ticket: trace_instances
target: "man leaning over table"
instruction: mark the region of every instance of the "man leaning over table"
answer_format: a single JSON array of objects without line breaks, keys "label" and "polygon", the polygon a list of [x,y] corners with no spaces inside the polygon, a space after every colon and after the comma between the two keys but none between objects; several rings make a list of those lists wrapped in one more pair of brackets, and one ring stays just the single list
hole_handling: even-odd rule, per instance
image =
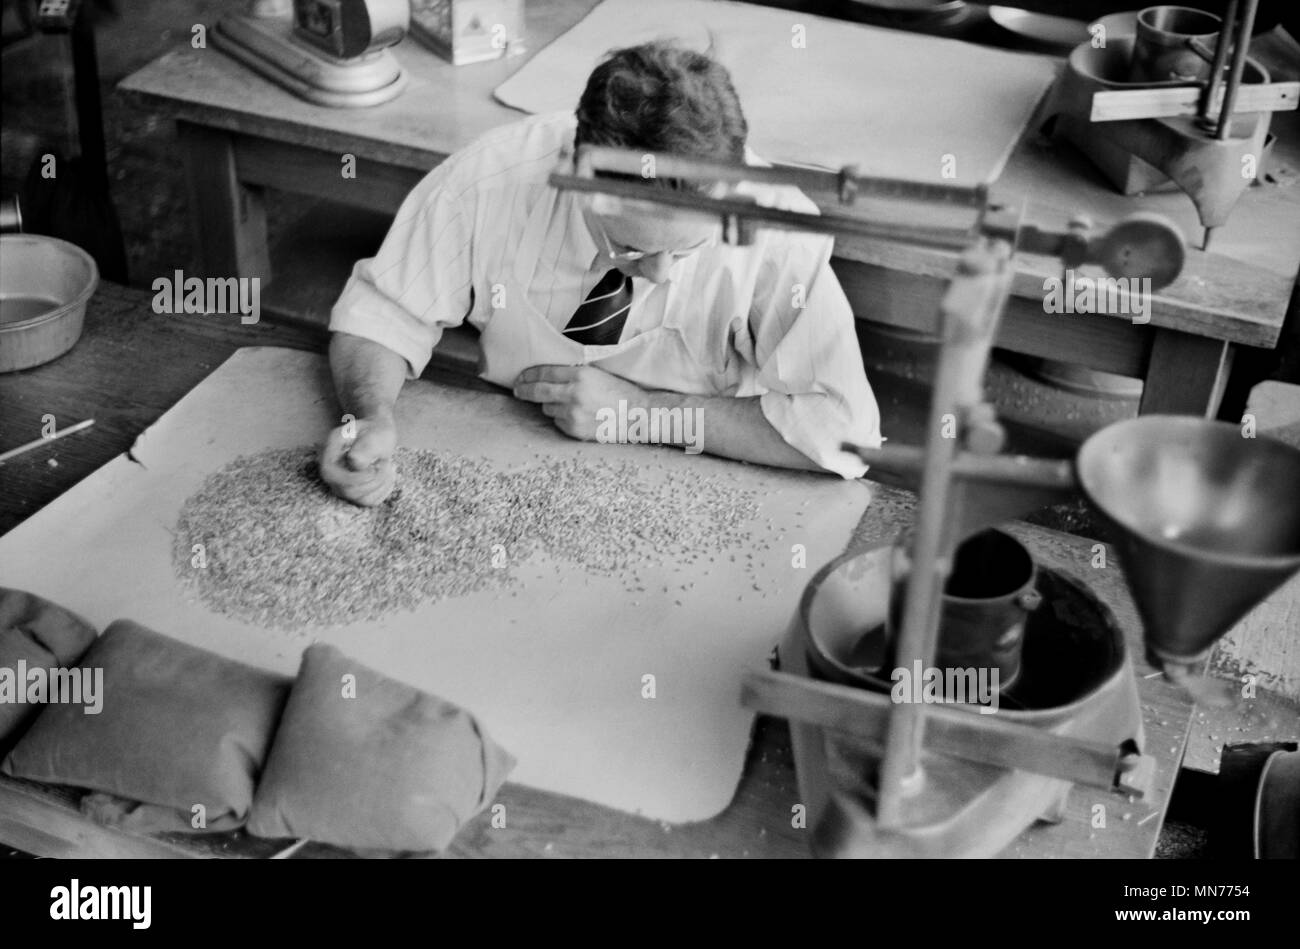
[{"label": "man leaning over table", "polygon": [[[879,410],[863,368],[850,307],[829,265],[833,242],[825,236],[763,228],[749,247],[722,244],[718,224],[704,218],[629,210],[549,185],[548,176],[575,146],[587,143],[717,161],[758,163],[746,147],[747,125],[726,69],[706,55],[663,42],[614,51],[592,72],[575,113],[536,115],[491,131],[434,169],[408,196],[376,257],[359,261],[331,314],[331,368],[342,408],[356,422],[333,429],[321,451],[321,475],[338,495],[363,506],[381,503],[395,487],[395,404],[405,379],[419,377],[444,329],[468,322],[481,332],[481,376],[538,405],[562,432],[576,439],[594,440],[600,414],[618,407],[691,411],[704,420],[702,450],[718,456],[781,467],[829,471],[846,478],[861,477],[866,466],[838,446],[845,441],[876,447],[881,442]],[[745,183],[733,187],[764,205],[814,212],[816,206],[796,189]],[[655,184],[725,195],[728,187],[655,179]]]}]

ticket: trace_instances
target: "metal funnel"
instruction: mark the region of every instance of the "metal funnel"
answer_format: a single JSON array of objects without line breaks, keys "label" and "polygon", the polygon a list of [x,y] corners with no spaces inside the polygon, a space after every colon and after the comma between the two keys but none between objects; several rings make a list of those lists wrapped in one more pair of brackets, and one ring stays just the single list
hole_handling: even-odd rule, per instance
[{"label": "metal funnel", "polygon": [[1080,486],[1092,504],[1116,526],[1125,574],[1144,624],[1148,658],[1159,667],[1188,668],[1203,659],[1211,644],[1300,567],[1300,450],[1268,438],[1245,438],[1239,426],[1192,417],[1151,415],[1113,424],[1090,437],[1078,452],[1077,467]]}]

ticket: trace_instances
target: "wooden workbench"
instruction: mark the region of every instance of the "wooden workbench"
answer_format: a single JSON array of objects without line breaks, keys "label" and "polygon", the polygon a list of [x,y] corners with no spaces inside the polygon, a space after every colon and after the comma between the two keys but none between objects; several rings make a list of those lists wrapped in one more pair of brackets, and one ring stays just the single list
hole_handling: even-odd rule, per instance
[{"label": "wooden workbench", "polygon": [[[411,76],[411,88],[391,103],[360,111],[313,106],[272,85],[212,47],[171,51],[122,82],[121,87],[139,106],[176,119],[189,177],[203,267],[212,276],[261,276],[267,283],[266,304],[274,310],[302,312],[277,293],[267,243],[263,188],[274,188],[392,214],[416,181],[450,154],[487,130],[521,116],[492,99],[492,90],[527,61],[527,56],[455,68],[412,40],[395,49]],[[1043,313],[1043,280],[1060,272],[1046,259],[1022,258],[997,344],[1004,349],[1146,379],[1140,410],[1214,415],[1237,346],[1272,348],[1277,344],[1300,260],[1300,187],[1265,185],[1248,190],[1227,225],[1216,232],[1213,254],[1192,250],[1183,276],[1154,300],[1150,325],[1134,325],[1125,318],[1052,316]],[[1198,246],[1201,232],[1190,202],[1181,192],[1126,198],[1113,192],[1083,158],[1066,145],[1049,146],[1030,136],[1016,151],[998,184],[998,193],[1029,198],[1030,219],[1060,228],[1075,211],[1087,211],[1099,224],[1141,208],[1169,215]],[[864,240],[840,240],[835,265],[858,317],[913,330],[933,330],[940,296],[955,264],[955,254]],[[582,19],[596,0],[540,0],[527,5],[527,47],[534,53]],[[1273,117],[1274,162],[1300,169],[1300,115],[1280,112]],[[1273,35],[1256,39],[1251,51],[1284,79],[1294,70],[1295,51]],[[357,178],[343,179],[339,170],[345,153],[357,157]],[[328,310],[314,299],[310,314],[323,322]]]},{"label": "wooden workbench", "polygon": [[[128,450],[141,432],[241,345],[275,345],[320,350],[325,334],[305,328],[287,328],[266,321],[243,327],[236,316],[171,316],[152,313],[149,293],[103,283],[89,305],[85,333],[72,352],[45,366],[0,376],[0,452],[28,440],[40,430],[42,414],[55,413],[60,425],[94,416],[96,427],[0,465],[0,532],[5,532],[115,456]],[[760,718],[735,800],[718,818],[697,824],[672,826],[578,800],[507,783],[498,797],[510,816],[507,829],[493,829],[486,813],[466,827],[449,850],[455,856],[654,856],[799,857],[808,855],[806,831],[791,827],[791,806],[799,801],[786,723]],[[1149,753],[1157,760],[1158,778],[1152,799],[1133,803],[1106,793],[1075,788],[1063,825],[1032,827],[1005,851],[1004,856],[1151,857],[1187,738],[1192,706],[1163,680],[1153,678],[1141,655],[1136,613],[1117,569],[1090,572],[1092,541],[1018,524],[1015,529],[1042,562],[1086,578],[1116,611],[1134,651]],[[291,843],[257,840],[240,833],[196,837],[138,837],[102,828],[79,816],[75,791],[0,776],[0,843],[45,856],[269,856]],[[912,496],[882,487],[855,533],[859,543],[892,536],[911,518]],[[484,385],[436,365],[427,375],[448,384]],[[1091,804],[1106,803],[1112,816],[1104,831],[1089,826]],[[297,852],[299,856],[347,856],[335,848],[312,844]]]}]

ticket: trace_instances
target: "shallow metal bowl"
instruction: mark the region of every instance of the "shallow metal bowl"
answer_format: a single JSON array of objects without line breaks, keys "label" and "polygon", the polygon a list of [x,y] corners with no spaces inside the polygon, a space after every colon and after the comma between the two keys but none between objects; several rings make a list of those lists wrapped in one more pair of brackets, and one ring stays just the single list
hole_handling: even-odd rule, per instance
[{"label": "shallow metal bowl", "polygon": [[0,373],[29,368],[54,359],[71,349],[81,335],[86,305],[99,281],[98,269],[91,255],[71,243],[42,235],[0,234]]}]

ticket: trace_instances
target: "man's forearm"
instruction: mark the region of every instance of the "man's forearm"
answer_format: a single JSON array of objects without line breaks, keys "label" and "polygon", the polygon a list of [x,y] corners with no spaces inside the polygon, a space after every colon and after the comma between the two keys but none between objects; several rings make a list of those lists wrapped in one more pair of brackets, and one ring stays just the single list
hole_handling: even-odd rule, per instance
[{"label": "man's forearm", "polygon": [[687,395],[661,391],[648,391],[644,407],[648,410],[657,407],[687,411],[698,411],[702,424],[701,447],[703,451],[717,456],[780,467],[819,471],[823,469],[801,452],[789,445],[767,419],[762,410],[759,397],[718,397]]},{"label": "man's forearm", "polygon": [[407,365],[405,359],[385,346],[364,338],[336,331],[330,343],[330,363],[337,396],[343,411],[359,418],[390,417],[407,374]]}]

